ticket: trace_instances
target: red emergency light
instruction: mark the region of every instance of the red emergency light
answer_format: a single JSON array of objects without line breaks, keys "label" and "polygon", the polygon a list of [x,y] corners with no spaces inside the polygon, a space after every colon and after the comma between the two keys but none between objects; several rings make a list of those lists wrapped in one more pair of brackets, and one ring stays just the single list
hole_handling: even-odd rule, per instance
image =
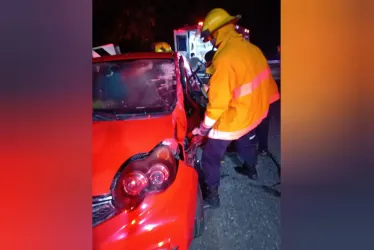
[{"label": "red emergency light", "polygon": [[199,26],[203,26],[203,22],[201,21],[199,22],[198,23]]}]

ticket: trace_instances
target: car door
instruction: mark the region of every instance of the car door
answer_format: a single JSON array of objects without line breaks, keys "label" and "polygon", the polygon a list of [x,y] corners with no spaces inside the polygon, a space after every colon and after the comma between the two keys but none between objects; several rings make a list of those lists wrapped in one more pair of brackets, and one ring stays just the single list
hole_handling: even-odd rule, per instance
[{"label": "car door", "polygon": [[204,108],[199,105],[194,99],[191,94],[193,90],[191,83],[191,74],[190,72],[190,77],[188,73],[189,69],[189,66],[187,60],[182,56],[181,55],[179,59],[179,63],[181,78],[181,83],[183,87],[184,97],[184,103],[187,119],[188,129],[187,127],[187,132],[191,132],[194,128],[199,126],[202,119],[205,111]]}]

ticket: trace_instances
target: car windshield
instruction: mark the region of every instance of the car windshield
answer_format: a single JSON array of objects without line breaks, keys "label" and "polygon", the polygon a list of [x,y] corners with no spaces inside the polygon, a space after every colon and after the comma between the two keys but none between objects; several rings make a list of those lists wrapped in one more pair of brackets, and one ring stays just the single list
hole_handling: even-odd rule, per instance
[{"label": "car windshield", "polygon": [[138,59],[134,60],[128,60],[93,63],[93,87],[92,91],[93,95],[93,111],[102,114],[110,113],[118,115],[137,114],[148,114],[173,111],[176,101],[176,82],[175,65],[173,59]]}]

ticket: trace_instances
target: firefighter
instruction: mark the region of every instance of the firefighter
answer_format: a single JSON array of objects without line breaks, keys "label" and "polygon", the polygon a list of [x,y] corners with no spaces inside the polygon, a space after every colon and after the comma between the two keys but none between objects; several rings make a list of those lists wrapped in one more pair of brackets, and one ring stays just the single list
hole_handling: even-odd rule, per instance
[{"label": "firefighter", "polygon": [[155,52],[172,52],[172,48],[171,47],[168,43],[164,42],[158,42],[154,44],[154,48]]},{"label": "firefighter", "polygon": [[[269,101],[269,109],[268,116],[265,118],[263,120],[260,124],[256,129],[256,133],[258,138],[258,153],[263,156],[267,156],[269,155],[268,144],[268,139],[270,120],[270,115],[273,108],[273,103],[279,100],[279,94],[278,87],[276,83],[272,77],[271,76],[270,89],[270,95],[271,99]],[[235,170],[240,173],[242,174],[243,170],[245,173],[245,169],[241,168],[241,169],[236,168]]]},{"label": "firefighter", "polygon": [[220,183],[220,162],[229,144],[235,140],[236,150],[245,163],[246,175],[251,179],[257,179],[256,165],[257,161],[257,141],[255,129],[267,115],[269,107],[271,87],[270,78],[270,70],[265,57],[260,49],[243,38],[241,34],[235,32],[235,24],[241,16],[231,16],[224,9],[216,8],[208,13],[201,29],[201,35],[205,42],[210,42],[217,50],[213,58],[212,65],[214,71],[210,80],[208,96],[208,103],[204,119],[198,128],[193,129],[193,135],[207,136],[208,140],[205,144],[201,161],[205,180],[206,188],[204,208],[216,208],[220,206],[220,200],[218,190]]}]

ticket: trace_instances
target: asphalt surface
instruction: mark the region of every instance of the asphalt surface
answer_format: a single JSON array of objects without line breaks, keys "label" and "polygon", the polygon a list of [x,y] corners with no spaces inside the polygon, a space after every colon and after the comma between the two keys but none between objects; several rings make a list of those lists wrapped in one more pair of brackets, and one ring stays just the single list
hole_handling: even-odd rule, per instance
[{"label": "asphalt surface", "polygon": [[[267,189],[264,189],[262,185],[271,186],[279,182],[279,178],[276,165],[270,157],[260,156],[257,168],[259,175],[259,180],[255,182],[249,180],[247,177],[237,174],[234,169],[235,166],[240,166],[241,163],[235,154],[226,154],[225,160],[221,169],[221,185],[219,190],[221,199],[221,207],[215,210],[209,210],[205,211],[205,231],[202,236],[194,240],[189,250],[273,250],[280,249],[280,197]],[[279,101],[273,105],[270,115],[269,148],[275,159],[280,163],[280,104]],[[280,185],[276,185],[273,189],[280,190]]]}]

